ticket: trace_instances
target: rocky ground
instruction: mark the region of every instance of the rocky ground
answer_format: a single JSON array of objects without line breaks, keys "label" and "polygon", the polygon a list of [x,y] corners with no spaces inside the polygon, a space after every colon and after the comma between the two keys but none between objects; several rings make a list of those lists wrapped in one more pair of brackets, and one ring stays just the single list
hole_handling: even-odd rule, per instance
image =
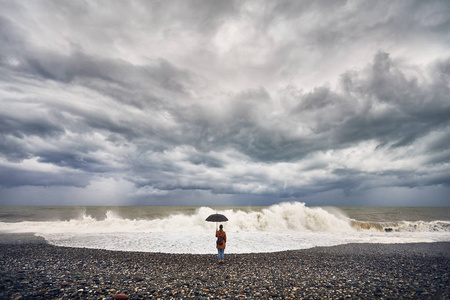
[{"label": "rocky ground", "polygon": [[218,266],[215,255],[190,255],[126,252],[56,247],[42,243],[26,244],[0,243],[0,299],[110,299],[119,294],[125,294],[131,299],[305,299],[339,299],[343,298],[362,299],[445,299],[450,298],[450,243],[381,245],[377,244],[354,244],[323,248],[262,254],[225,254],[226,264]]}]

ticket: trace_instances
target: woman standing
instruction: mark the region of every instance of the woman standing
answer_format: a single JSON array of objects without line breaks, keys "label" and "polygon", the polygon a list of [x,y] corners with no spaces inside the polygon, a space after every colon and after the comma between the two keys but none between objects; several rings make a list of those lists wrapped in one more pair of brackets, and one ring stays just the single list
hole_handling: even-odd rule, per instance
[{"label": "woman standing", "polygon": [[219,264],[223,264],[224,262],[224,252],[226,244],[226,234],[224,230],[223,232],[223,225],[220,225],[218,231],[216,231],[217,242],[216,243],[216,247],[218,250],[218,258]]}]

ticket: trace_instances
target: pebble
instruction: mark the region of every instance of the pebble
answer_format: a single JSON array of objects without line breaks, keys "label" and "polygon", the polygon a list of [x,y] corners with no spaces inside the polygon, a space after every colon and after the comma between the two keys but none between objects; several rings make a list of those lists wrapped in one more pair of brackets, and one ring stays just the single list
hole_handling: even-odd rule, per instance
[{"label": "pebble", "polygon": [[392,245],[370,244],[354,244],[285,252],[254,254],[226,254],[226,265],[217,265],[216,255],[199,255],[128,252],[58,247],[45,244],[28,244],[20,245],[0,244],[0,299],[225,299],[229,298],[244,299],[286,299],[361,298],[450,299],[450,243],[433,243],[429,244],[403,244]]}]

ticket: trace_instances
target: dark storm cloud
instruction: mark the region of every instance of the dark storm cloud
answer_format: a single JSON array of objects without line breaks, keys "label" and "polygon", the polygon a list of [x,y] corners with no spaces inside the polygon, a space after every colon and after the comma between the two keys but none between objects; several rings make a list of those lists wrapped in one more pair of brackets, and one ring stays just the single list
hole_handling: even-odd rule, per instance
[{"label": "dark storm cloud", "polygon": [[80,155],[76,153],[68,153],[67,150],[64,152],[41,152],[37,153],[38,157],[39,157],[38,161],[44,163],[51,164],[62,167],[67,167],[71,169],[80,169],[89,172],[97,172],[101,173],[103,172],[110,171],[110,168],[101,161],[90,157],[81,151]]},{"label": "dark storm cloud", "polygon": [[64,130],[62,127],[44,119],[24,120],[19,118],[19,116],[13,117],[7,115],[5,111],[4,113],[0,113],[0,134],[8,134],[16,137],[21,139],[27,136],[32,135],[41,136],[39,137],[51,136],[57,134],[63,134]]},{"label": "dark storm cloud", "polygon": [[[307,127],[311,131],[304,136],[296,136],[292,133],[296,128],[278,128],[272,125],[274,120],[267,120],[267,124],[260,123],[261,113],[252,118],[252,109],[240,110],[247,102],[255,100],[262,104],[270,98],[264,92],[257,97],[251,92],[238,94],[237,99],[248,98],[236,105],[236,113],[227,115],[226,122],[214,124],[218,127],[209,132],[215,141],[213,149],[217,150],[220,145],[232,145],[251,159],[265,163],[278,162],[295,162],[316,152],[337,151],[366,142],[375,141],[375,148],[389,152],[391,148],[398,148],[402,151],[409,146],[419,147],[422,143],[421,139],[434,132],[449,131],[450,119],[443,117],[450,115],[450,93],[448,83],[434,80],[429,82],[419,82],[418,78],[413,76],[409,78],[396,66],[387,53],[379,52],[374,58],[374,62],[358,74],[344,74],[340,91],[333,91],[328,88],[322,87],[296,98],[292,108],[293,114],[282,114],[284,123]],[[410,187],[414,186],[440,184],[448,185],[448,175],[445,170],[433,171],[425,164],[419,164],[415,173],[408,170],[392,170],[371,172],[354,169],[337,169],[332,172],[337,178],[326,178],[315,182],[313,190],[330,190],[340,188],[347,190],[377,183],[381,186],[397,185]],[[432,155],[435,145],[439,145],[441,151],[446,151],[442,145],[448,145],[447,137],[436,137],[434,144],[422,145],[423,149],[415,155]],[[251,176],[247,173],[238,179],[242,182],[267,182],[271,180],[263,175],[256,177]],[[191,188],[208,189],[218,192],[224,192],[221,187],[215,187],[213,183],[205,181]],[[441,68],[432,67],[432,78],[441,78],[449,75]],[[279,192],[290,194],[304,193],[308,188],[302,186],[288,192]],[[228,192],[238,192],[232,187],[236,184],[229,179]],[[188,188],[182,184],[169,187]],[[445,159],[448,154],[435,153]],[[254,105],[256,111],[262,105]],[[160,182],[157,187],[164,189]],[[302,120],[304,116],[307,121]]]},{"label": "dark storm cloud", "polygon": [[[377,140],[380,146],[400,147],[410,145],[422,137],[436,130],[445,130],[449,127],[450,103],[450,90],[447,82],[439,79],[448,76],[448,71],[439,66],[432,68],[433,82],[419,82],[417,77],[408,78],[393,62],[387,53],[379,52],[374,58],[374,62],[358,74],[345,73],[342,77],[340,89],[335,91],[327,87],[319,87],[308,93],[287,95],[293,98],[291,105],[283,108],[282,120],[268,117],[272,109],[276,109],[270,102],[270,97],[264,90],[243,92],[234,97],[232,111],[222,122],[213,121],[208,124],[210,135],[205,135],[204,140],[214,136],[214,145],[233,145],[246,154],[254,159],[265,161],[290,161],[302,158],[311,152],[345,148],[353,144],[369,140]],[[294,132],[298,129],[294,126],[307,128],[308,133],[304,136],[296,136]],[[294,127],[276,127],[281,121]]]},{"label": "dark storm cloud", "polygon": [[3,157],[10,161],[15,162],[19,162],[23,160],[23,159],[30,158],[31,154],[27,151],[27,149],[22,146],[20,142],[18,142],[15,140],[8,137],[2,136],[1,137],[0,148],[0,152],[2,156]]},{"label": "dark storm cloud", "polygon": [[25,186],[41,186],[45,187],[54,186],[65,186],[86,187],[91,179],[90,177],[80,176],[81,175],[73,172],[54,173],[54,172],[22,170],[16,168],[2,167],[0,169],[0,187],[5,188]]},{"label": "dark storm cloud", "polygon": [[170,197],[183,191],[231,195],[257,195],[298,198],[339,189],[349,196],[356,191],[396,187],[449,186],[450,74],[450,37],[446,29],[450,23],[449,4],[443,1],[380,1],[376,2],[328,1],[293,1],[259,2],[208,1],[118,2],[103,7],[99,2],[5,2],[0,3],[0,149],[2,174],[0,184],[4,187],[39,186],[70,186],[87,188],[96,181],[102,190],[114,180],[127,182],[120,186],[132,198]]},{"label": "dark storm cloud", "polygon": [[23,159],[29,158],[34,156],[33,151],[27,147],[26,139],[32,136],[35,136],[44,139],[56,135],[56,136],[64,134],[64,130],[61,126],[41,117],[31,118],[29,119],[19,115],[14,116],[8,115],[8,111],[0,112],[0,153],[6,158],[11,161],[20,161]]},{"label": "dark storm cloud", "polygon": [[[445,129],[449,124],[448,116],[450,112],[448,82],[435,81],[420,83],[417,77],[407,78],[402,70],[393,65],[392,61],[386,53],[378,53],[366,79],[360,81],[352,79],[351,76],[344,79],[346,86],[346,95],[353,95],[356,104],[362,100],[364,104],[359,114],[350,119],[340,128],[342,139],[376,138],[382,143],[394,142],[394,146],[404,146],[412,143],[422,136],[434,130]],[[437,77],[448,75],[433,68],[433,75]],[[383,105],[387,106],[384,111],[378,112],[376,108]]]},{"label": "dark storm cloud", "polygon": [[198,154],[200,155],[190,157],[190,162],[194,164],[195,165],[204,165],[211,168],[220,168],[224,166],[222,161],[208,155],[202,154]]},{"label": "dark storm cloud", "polygon": [[27,74],[40,80],[53,80],[65,83],[82,85],[109,96],[116,100],[142,108],[152,105],[163,105],[163,101],[168,99],[159,99],[161,90],[167,93],[180,94],[186,94],[185,82],[190,83],[189,75],[186,71],[178,70],[169,63],[163,60],[156,60],[154,65],[136,66],[118,59],[104,59],[79,53],[68,55],[60,55],[52,53],[42,53],[38,56],[29,54],[25,54],[22,58],[23,64],[13,69]]}]

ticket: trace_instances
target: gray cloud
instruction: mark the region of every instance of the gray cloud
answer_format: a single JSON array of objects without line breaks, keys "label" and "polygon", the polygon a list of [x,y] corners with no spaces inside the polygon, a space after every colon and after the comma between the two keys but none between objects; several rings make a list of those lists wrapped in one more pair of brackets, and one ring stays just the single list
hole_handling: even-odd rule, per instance
[{"label": "gray cloud", "polygon": [[4,189],[37,186],[73,187],[86,190],[112,185],[110,180],[127,181],[121,187],[129,202],[156,199],[176,203],[180,193],[208,193],[229,202],[247,197],[267,204],[277,198],[303,198],[340,190],[351,199],[353,194],[376,189],[438,187],[449,187],[450,137],[450,38],[446,30],[450,21],[447,2],[381,2],[371,3],[314,1],[241,2],[207,1],[115,3],[99,14],[98,2],[36,2],[30,5],[20,2],[0,3],[0,112],[0,184]]},{"label": "gray cloud", "polygon": [[83,176],[74,172],[55,173],[55,172],[38,171],[22,170],[15,168],[2,167],[0,169],[0,180],[2,188],[8,187],[35,186],[41,186],[45,187],[54,186],[64,186],[85,187],[88,185],[91,178],[90,176]]},{"label": "gray cloud", "polygon": [[13,117],[9,116],[5,112],[0,115],[1,118],[0,123],[0,133],[14,136],[18,138],[23,138],[27,136],[39,136],[44,138],[47,136],[64,133],[64,130],[58,125],[52,123],[45,119],[38,119],[32,120],[22,119],[18,116]]}]

